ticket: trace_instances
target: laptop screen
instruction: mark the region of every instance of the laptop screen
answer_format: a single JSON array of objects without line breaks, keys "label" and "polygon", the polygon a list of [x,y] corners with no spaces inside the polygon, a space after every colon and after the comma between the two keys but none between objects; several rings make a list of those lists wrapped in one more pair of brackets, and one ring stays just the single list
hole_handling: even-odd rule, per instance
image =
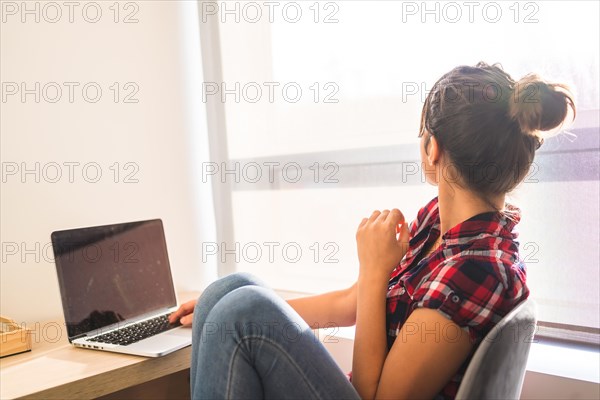
[{"label": "laptop screen", "polygon": [[52,241],[67,330],[70,339],[91,331],[154,311],[165,310],[176,305],[176,300],[168,258],[162,220],[152,220],[52,232]]}]

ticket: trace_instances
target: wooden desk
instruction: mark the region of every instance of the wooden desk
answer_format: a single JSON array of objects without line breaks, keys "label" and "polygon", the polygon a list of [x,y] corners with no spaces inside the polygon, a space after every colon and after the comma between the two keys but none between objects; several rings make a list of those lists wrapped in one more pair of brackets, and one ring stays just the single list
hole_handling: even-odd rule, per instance
[{"label": "wooden desk", "polygon": [[[63,320],[59,323],[53,322],[39,325],[39,329],[36,333],[36,326],[29,326],[37,336],[32,337],[32,351],[0,359],[0,399],[24,398],[39,399],[90,399],[108,395],[107,398],[129,397],[116,395],[121,391],[143,384],[150,384],[158,379],[176,374],[187,377],[191,358],[191,346],[162,357],[150,358],[77,348],[68,343]],[[179,295],[182,302],[198,296],[196,294]],[[184,388],[189,394],[189,385],[186,378],[182,384],[188,386]],[[156,399],[156,395],[141,396]],[[59,336],[55,333],[62,328]]]}]

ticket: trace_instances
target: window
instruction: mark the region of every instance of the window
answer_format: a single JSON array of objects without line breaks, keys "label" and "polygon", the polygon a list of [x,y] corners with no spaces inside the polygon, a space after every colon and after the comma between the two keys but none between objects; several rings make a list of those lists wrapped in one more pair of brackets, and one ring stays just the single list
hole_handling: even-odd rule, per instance
[{"label": "window", "polygon": [[529,175],[509,200],[523,209],[523,220],[518,226],[522,256],[528,265],[528,281],[543,324],[598,334],[599,310],[599,100],[599,3],[554,1],[476,2],[325,1],[321,2],[262,2],[200,3],[200,20],[219,26],[222,82],[204,82],[204,100],[220,103],[225,114],[228,164],[212,166],[210,172],[230,195],[232,209],[229,217],[235,243],[224,243],[215,255],[220,261],[235,262],[237,270],[255,272],[276,288],[315,293],[347,286],[356,280],[358,271],[354,234],[360,219],[375,209],[399,207],[411,221],[419,208],[436,194],[435,188],[424,183],[418,168],[418,128],[421,108],[428,90],[441,75],[457,65],[500,62],[515,79],[534,71],[549,79],[570,84],[576,95],[578,118],[568,131],[545,142]]}]

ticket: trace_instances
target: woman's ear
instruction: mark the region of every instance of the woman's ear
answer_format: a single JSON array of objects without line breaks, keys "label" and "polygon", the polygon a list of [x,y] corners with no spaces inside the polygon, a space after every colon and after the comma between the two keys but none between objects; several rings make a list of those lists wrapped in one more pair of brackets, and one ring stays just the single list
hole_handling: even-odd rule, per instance
[{"label": "woman's ear", "polygon": [[441,150],[439,145],[435,136],[431,135],[428,142],[426,151],[428,162],[430,166],[437,164],[441,154]]}]

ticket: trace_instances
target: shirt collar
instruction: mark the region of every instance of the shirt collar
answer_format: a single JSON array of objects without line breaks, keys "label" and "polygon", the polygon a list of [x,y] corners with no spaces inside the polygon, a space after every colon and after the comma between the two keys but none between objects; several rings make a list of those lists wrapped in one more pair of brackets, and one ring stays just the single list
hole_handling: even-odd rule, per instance
[{"label": "shirt collar", "polygon": [[[512,231],[516,224],[520,221],[521,213],[519,208],[505,202],[505,210],[489,212],[476,215],[458,224],[449,230],[443,235],[441,249],[458,248],[465,246],[476,240],[488,237],[497,237],[507,240],[514,240],[518,237],[518,233]],[[435,197],[424,208],[425,212],[422,218],[417,218],[418,225],[409,242],[409,249],[402,261],[391,274],[392,278],[404,271],[408,270],[425,245],[433,242],[438,235],[440,230],[439,211],[437,202],[439,198]]]},{"label": "shirt collar", "polygon": [[[517,207],[509,203],[505,203],[504,211],[492,211],[478,214],[456,225],[447,231],[442,237],[445,247],[465,244],[471,241],[491,236],[513,239],[517,236],[513,231],[514,227],[519,223],[521,216],[521,210]],[[435,220],[435,227],[439,232],[439,213]]]}]

